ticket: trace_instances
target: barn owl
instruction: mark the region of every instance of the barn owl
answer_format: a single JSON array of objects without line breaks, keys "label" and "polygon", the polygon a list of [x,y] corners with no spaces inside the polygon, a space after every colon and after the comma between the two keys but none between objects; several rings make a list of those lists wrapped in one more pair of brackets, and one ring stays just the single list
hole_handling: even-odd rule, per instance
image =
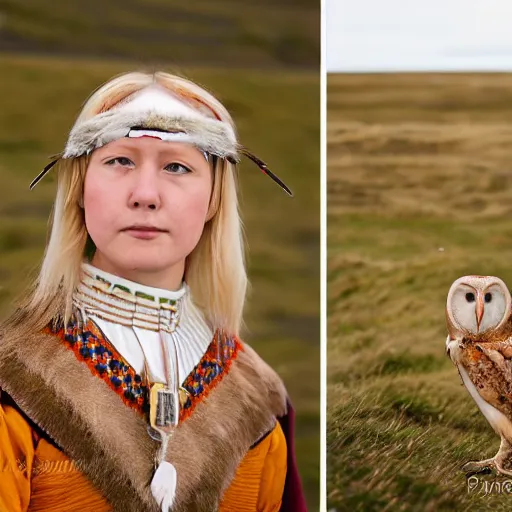
[{"label": "barn owl", "polygon": [[512,476],[512,341],[511,294],[502,279],[490,276],[465,276],[455,281],[450,288],[447,299],[446,315],[449,335],[446,341],[446,353],[457,367],[463,383],[494,430],[501,438],[501,443],[498,453],[491,459],[469,462],[461,468],[468,473],[476,473],[493,468],[497,474]]}]

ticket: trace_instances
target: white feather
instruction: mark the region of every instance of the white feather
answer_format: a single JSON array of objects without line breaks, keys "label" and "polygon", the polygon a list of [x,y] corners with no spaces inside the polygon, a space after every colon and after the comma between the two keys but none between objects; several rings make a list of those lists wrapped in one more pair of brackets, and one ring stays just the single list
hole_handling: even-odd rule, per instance
[{"label": "white feather", "polygon": [[173,503],[175,498],[177,482],[177,473],[175,467],[170,463],[166,461],[162,461],[159,465],[153,477],[151,484],[151,491],[155,499],[161,508],[162,512],[169,512],[172,508]]}]

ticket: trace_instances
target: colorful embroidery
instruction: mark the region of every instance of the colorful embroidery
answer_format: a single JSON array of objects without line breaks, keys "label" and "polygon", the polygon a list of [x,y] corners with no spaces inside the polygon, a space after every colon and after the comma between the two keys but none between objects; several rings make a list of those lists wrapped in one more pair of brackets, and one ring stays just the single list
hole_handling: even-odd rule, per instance
[{"label": "colorful embroidery", "polygon": [[186,390],[189,395],[182,407],[180,413],[180,422],[191,415],[196,405],[209,394],[209,393],[220,381],[228,372],[232,362],[237,356],[242,347],[240,341],[235,337],[229,337],[216,333],[212,342],[200,362],[189,375],[181,387]]},{"label": "colorful embroidery", "polygon": [[145,293],[141,291],[133,291],[126,286],[117,283],[113,285],[110,281],[99,275],[94,274],[89,271],[88,275],[94,279],[102,282],[106,284],[114,290],[118,289],[127,293],[134,296],[146,299],[153,302],[157,302],[160,304],[168,304],[175,307],[177,301],[176,300],[163,297],[157,298],[155,296]]},{"label": "colorful embroidery", "polygon": [[85,362],[92,373],[103,380],[121,397],[124,403],[136,409],[140,414],[147,414],[149,410],[148,391],[147,386],[143,384],[142,379],[113,346],[104,337],[95,324],[89,321],[81,329],[76,321],[72,320],[67,327],[54,332],[47,328],[50,333],[55,334],[73,351],[79,360]]},{"label": "colorful embroidery", "polygon": [[[93,322],[88,321],[81,330],[76,321],[72,320],[67,327],[53,330],[48,327],[45,331],[49,334],[57,335],[75,354],[78,359],[86,363],[92,374],[102,378],[122,399],[125,404],[133,408],[143,415],[147,417],[149,412],[149,391],[147,387],[142,381],[142,377],[125,361],[121,355],[96,326]],[[216,331],[213,339],[203,357],[185,380],[181,388],[185,391],[180,413],[180,421],[184,420],[190,416],[195,408],[223,378],[227,374],[232,363],[242,348],[240,341],[235,337],[228,337]]]}]

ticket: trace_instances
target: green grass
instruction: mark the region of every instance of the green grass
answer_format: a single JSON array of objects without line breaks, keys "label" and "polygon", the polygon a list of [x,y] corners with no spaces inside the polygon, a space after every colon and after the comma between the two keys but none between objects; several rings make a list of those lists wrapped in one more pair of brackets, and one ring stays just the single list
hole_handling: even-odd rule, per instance
[{"label": "green grass", "polygon": [[[250,69],[240,70],[199,67],[179,68],[179,72],[213,90],[229,108],[238,124],[242,141],[266,161],[294,190],[296,198],[290,199],[254,166],[244,161],[240,171],[243,213],[249,246],[249,272],[252,283],[246,318],[248,328],[245,337],[283,377],[297,410],[297,455],[311,510],[317,510],[319,499],[319,391],[320,385],[319,284],[319,77],[317,72]],[[29,193],[28,184],[47,162],[47,156],[60,151],[82,103],[94,88],[119,72],[141,68],[136,62],[85,61],[4,55],[0,60],[0,96],[3,100],[0,114],[0,314],[5,315],[31,270],[40,263],[44,248],[47,222],[55,190],[55,181],[49,177]],[[173,65],[163,68],[174,72]]]},{"label": "green grass", "polygon": [[511,74],[475,75],[330,75],[328,79],[328,380],[328,506],[337,511],[368,511],[509,510],[510,496],[469,493],[461,466],[465,461],[493,457],[500,442],[462,384],[455,367],[445,354],[445,302],[449,287],[456,278],[470,273],[500,276],[512,287],[511,145],[512,79]]}]

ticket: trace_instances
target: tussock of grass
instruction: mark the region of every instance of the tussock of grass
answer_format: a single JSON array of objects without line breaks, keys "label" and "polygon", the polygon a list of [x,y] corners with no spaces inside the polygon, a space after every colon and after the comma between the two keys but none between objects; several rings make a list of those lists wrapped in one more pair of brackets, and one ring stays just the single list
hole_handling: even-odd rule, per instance
[{"label": "tussock of grass", "polygon": [[445,354],[445,299],[450,285],[457,277],[472,273],[498,275],[512,286],[512,225],[510,148],[512,144],[512,127],[508,122],[512,108],[512,75],[420,75],[330,75],[328,86],[328,502],[334,511],[367,511],[510,510],[510,495],[478,496],[467,492],[465,477],[460,468],[465,462],[494,456],[500,441],[465,390],[455,367]]}]

